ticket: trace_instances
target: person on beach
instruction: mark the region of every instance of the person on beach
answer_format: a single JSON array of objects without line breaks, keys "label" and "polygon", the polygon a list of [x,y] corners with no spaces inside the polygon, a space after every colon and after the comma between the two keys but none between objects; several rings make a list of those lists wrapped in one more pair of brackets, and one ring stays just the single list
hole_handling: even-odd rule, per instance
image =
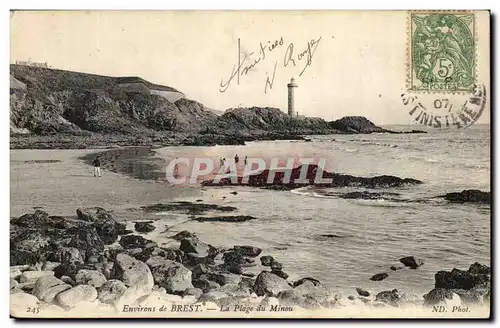
[{"label": "person on beach", "polygon": [[100,166],[101,166],[100,157],[98,154],[92,163],[92,164],[94,167],[94,177],[101,177],[101,173]]},{"label": "person on beach", "polygon": [[246,166],[248,161],[248,157],[246,156],[245,155],[244,162],[245,167]]},{"label": "person on beach", "polygon": [[[173,173],[173,175],[176,179],[179,175],[179,171],[178,164],[177,162],[174,166]],[[176,157],[176,160],[178,160],[178,157]]]},{"label": "person on beach", "polygon": [[224,165],[224,161],[222,157],[221,156],[219,160],[220,162],[220,167],[223,167]]},{"label": "person on beach", "polygon": [[235,163],[238,164],[239,160],[239,158],[237,154],[236,153],[235,159]]}]

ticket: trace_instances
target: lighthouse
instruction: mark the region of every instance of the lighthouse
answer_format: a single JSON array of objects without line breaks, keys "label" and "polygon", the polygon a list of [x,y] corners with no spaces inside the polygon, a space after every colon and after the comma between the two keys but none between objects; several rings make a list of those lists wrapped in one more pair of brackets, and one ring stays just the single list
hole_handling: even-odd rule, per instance
[{"label": "lighthouse", "polygon": [[295,79],[292,77],[290,82],[291,83],[287,84],[288,88],[288,114],[289,116],[293,116],[295,115],[294,100],[294,88],[298,87],[299,86],[295,83]]}]

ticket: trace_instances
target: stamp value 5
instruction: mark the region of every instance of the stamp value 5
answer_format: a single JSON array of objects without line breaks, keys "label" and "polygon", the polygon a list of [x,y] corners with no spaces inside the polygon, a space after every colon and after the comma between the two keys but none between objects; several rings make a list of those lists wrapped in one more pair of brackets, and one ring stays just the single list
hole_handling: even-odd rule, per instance
[{"label": "stamp value 5", "polygon": [[409,65],[409,90],[414,91],[447,92],[472,92],[476,83],[475,73],[476,69],[475,40],[475,21],[473,13],[423,12],[410,12]]}]

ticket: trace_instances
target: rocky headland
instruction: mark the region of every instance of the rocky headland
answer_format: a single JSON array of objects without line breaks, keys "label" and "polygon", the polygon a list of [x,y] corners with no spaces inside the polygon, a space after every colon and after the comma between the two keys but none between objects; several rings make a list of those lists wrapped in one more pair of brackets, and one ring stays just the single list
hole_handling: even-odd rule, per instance
[{"label": "rocky headland", "polygon": [[259,107],[228,109],[223,114],[217,113],[198,102],[187,98],[182,92],[168,86],[153,84],[139,77],[113,77],[31,66],[11,65],[10,104],[11,149],[58,149],[107,148],[115,146],[151,146],[156,147],[182,145],[202,146],[221,145],[243,145],[245,141],[268,140],[302,140],[308,135],[367,133],[425,133],[420,131],[395,132],[378,127],[364,117],[352,116],[329,122],[320,118],[290,117],[278,108]]},{"label": "rocky headland", "polygon": [[[58,317],[74,311],[90,311],[91,315],[110,316],[134,314],[148,316],[159,312],[168,317],[174,312],[190,317],[211,313],[229,313],[233,316],[253,316],[257,312],[266,313],[269,317],[323,309],[342,311],[351,305],[370,309],[401,309],[419,307],[430,308],[438,306],[464,310],[489,304],[491,289],[491,268],[475,262],[466,270],[438,271],[435,276],[435,288],[424,295],[417,295],[394,289],[373,293],[360,287],[356,288],[351,295],[344,295],[323,285],[320,277],[305,277],[291,282],[283,265],[279,260],[263,253],[260,248],[250,245],[213,246],[199,239],[196,234],[188,231],[181,231],[169,237],[177,242],[175,247],[162,247],[147,238],[147,234],[156,229],[154,222],[137,221],[134,225],[135,232],[127,229],[125,224],[117,221],[111,213],[101,208],[78,208],[75,217],[52,216],[40,210],[10,220],[10,279],[11,307],[14,316],[26,316],[26,308],[34,309],[33,316],[46,313]],[[220,208],[216,205],[180,202],[173,204],[155,204],[154,210],[185,210],[198,216],[208,210],[231,212],[234,208]],[[371,280],[379,281],[401,270],[416,270],[424,264],[423,260],[408,255],[389,267],[387,272],[376,274]],[[260,274],[251,273],[248,268],[259,268]]]}]

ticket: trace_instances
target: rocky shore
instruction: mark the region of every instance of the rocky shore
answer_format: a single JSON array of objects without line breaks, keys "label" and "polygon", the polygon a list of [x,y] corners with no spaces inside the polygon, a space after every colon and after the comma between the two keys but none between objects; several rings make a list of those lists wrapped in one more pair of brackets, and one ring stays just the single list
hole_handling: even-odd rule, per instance
[{"label": "rocky shore", "polygon": [[[137,221],[134,225],[135,232],[127,229],[125,224],[117,221],[111,213],[101,208],[78,208],[74,218],[52,216],[40,210],[10,220],[10,261],[11,313],[17,317],[50,315],[56,317],[71,313],[105,316],[139,315],[143,317],[152,315],[195,317],[206,315],[254,316],[265,313],[269,317],[292,315],[301,311],[336,310],[340,312],[350,306],[357,306],[366,309],[382,309],[429,308],[441,306],[465,309],[489,304],[491,271],[488,266],[477,263],[472,264],[468,270],[438,271],[435,276],[435,288],[425,295],[421,296],[394,289],[374,294],[360,287],[356,288],[351,295],[344,295],[323,285],[320,277],[305,277],[291,282],[283,265],[276,259],[263,253],[260,248],[249,245],[234,245],[222,248],[205,243],[194,233],[184,230],[169,237],[177,242],[175,247],[161,247],[144,236],[156,229],[153,222]],[[401,259],[375,280],[406,269],[416,269],[425,264],[423,260],[410,256]],[[193,204],[193,213],[200,213],[212,204]]]}]

